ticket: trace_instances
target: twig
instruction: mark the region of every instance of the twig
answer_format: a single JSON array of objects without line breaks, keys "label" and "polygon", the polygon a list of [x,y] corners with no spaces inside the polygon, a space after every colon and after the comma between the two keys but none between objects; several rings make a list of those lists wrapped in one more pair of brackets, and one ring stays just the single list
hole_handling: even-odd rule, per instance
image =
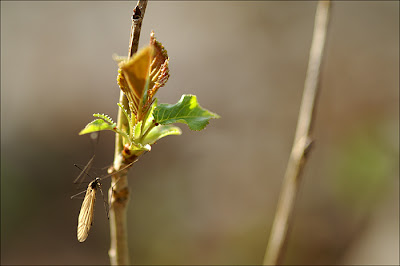
[{"label": "twig", "polygon": [[[109,253],[110,261],[111,265],[130,265],[127,237],[127,220],[126,218],[127,206],[129,199],[129,191],[127,178],[128,168],[112,176],[111,186],[109,192],[109,196],[111,204],[110,211],[110,235],[111,243]],[[133,12],[130,42],[128,56],[131,57],[138,49],[139,40],[141,27],[148,0],[139,0]],[[115,146],[115,150],[113,168],[117,170],[121,169],[126,163],[122,155],[123,148],[121,135],[116,133]],[[127,128],[128,122],[120,108],[119,107],[117,126],[119,128]],[[128,105],[128,101],[121,90],[119,100],[127,109]]]},{"label": "twig", "polygon": [[294,142],[288,163],[282,186],[281,194],[279,200],[264,260],[264,265],[274,265],[281,264],[284,256],[288,235],[292,225],[294,208],[301,178],[301,173],[304,167],[312,141],[311,136],[312,128],[315,115],[315,109],[319,87],[320,75],[322,61],[329,19],[330,5],[330,1],[319,1],[316,12],[312,44],[310,50],[309,62],[305,82],[303,96],[299,114],[296,132]]}]

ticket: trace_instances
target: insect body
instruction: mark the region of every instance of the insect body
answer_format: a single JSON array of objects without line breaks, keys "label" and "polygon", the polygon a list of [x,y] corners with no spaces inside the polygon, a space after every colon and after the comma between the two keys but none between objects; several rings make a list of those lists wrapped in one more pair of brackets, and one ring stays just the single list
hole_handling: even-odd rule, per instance
[{"label": "insect body", "polygon": [[93,220],[94,212],[94,208],[96,197],[97,188],[101,188],[100,178],[98,177],[89,183],[82,205],[78,218],[77,236],[78,242],[84,242],[88,236],[89,231],[91,227]]},{"label": "insect body", "polygon": [[[73,198],[78,195],[85,193],[85,195],[80,211],[78,218],[77,236],[78,242],[83,242],[87,239],[89,231],[91,227],[93,222],[94,212],[94,205],[95,205],[97,189],[99,189],[103,197],[104,204],[108,218],[109,212],[109,206],[107,202],[104,198],[104,194],[102,190],[101,181],[102,180],[111,176],[132,166],[138,159],[137,157],[135,160],[119,170],[112,173],[108,175],[101,177],[97,177],[92,181],[89,184],[86,190],[71,196]],[[74,183],[77,183],[80,178],[85,174],[91,177],[87,172],[93,162],[93,156],[92,158],[83,170],[75,164],[75,166],[82,170],[81,174],[75,179]]]}]

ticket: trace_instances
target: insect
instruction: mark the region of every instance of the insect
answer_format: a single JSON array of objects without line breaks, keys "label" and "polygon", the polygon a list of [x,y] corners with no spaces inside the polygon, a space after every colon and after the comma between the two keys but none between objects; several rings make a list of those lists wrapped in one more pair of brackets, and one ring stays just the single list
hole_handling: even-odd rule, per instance
[{"label": "insect", "polygon": [[[104,194],[102,190],[101,181],[102,180],[128,168],[139,159],[137,158],[133,162],[127,165],[118,171],[108,175],[101,177],[97,177],[92,181],[89,184],[86,190],[72,196],[70,197],[72,198],[85,192],[85,196],[79,213],[78,220],[77,234],[77,238],[79,242],[84,242],[87,238],[91,227],[93,222],[95,201],[96,201],[96,193],[99,188],[103,198],[105,209],[106,209],[107,217],[109,216],[109,211],[108,204],[104,198]],[[90,175],[86,173],[90,168],[93,162],[94,155],[82,171],[80,175],[75,179],[74,183],[76,183],[83,174]]]},{"label": "insect", "polygon": [[[93,220],[94,212],[94,208],[96,197],[97,188],[100,188],[102,195],[104,195],[102,191],[100,180],[102,180],[97,176],[94,180],[89,183],[80,211],[78,218],[77,236],[78,242],[84,242],[88,236]],[[108,215],[108,208],[106,207],[107,217]]]}]

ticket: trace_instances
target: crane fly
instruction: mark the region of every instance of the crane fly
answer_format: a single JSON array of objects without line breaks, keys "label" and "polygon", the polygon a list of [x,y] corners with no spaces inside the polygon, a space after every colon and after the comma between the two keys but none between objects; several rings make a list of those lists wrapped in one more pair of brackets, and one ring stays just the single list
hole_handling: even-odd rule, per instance
[{"label": "crane fly", "polygon": [[[96,177],[94,180],[89,183],[80,211],[78,218],[77,236],[78,242],[84,242],[88,236],[89,231],[91,227],[93,220],[94,212],[94,208],[96,197],[97,188],[100,188],[102,194],[104,199],[104,195],[101,188],[100,178]],[[108,210],[106,206],[107,217],[108,215]]]},{"label": "crane fly", "polygon": [[[103,199],[107,215],[107,218],[109,218],[109,210],[107,202],[104,198],[104,194],[102,190],[101,181],[102,180],[128,168],[139,159],[137,157],[136,160],[129,164],[124,167],[116,172],[110,174],[103,177],[97,177],[90,182],[86,190],[76,194],[70,197],[72,198],[78,195],[85,193],[85,196],[79,213],[78,220],[77,234],[77,238],[79,242],[84,242],[87,238],[91,227],[93,222],[94,213],[94,209],[96,198],[97,189],[100,189]],[[75,179],[74,183],[76,183],[83,174],[89,175],[87,172],[90,168],[93,162],[94,155],[82,171],[80,175]],[[75,166],[80,169],[76,164]]]}]

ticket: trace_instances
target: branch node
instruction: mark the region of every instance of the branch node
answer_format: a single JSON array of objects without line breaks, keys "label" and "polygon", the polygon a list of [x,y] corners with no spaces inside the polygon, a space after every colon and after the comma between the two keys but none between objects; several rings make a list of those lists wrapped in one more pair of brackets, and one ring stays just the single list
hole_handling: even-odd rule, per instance
[{"label": "branch node", "polygon": [[328,28],[330,5],[330,1],[319,1],[317,7],[314,26],[313,38],[310,50],[309,62],[305,82],[302,101],[299,113],[295,138],[283,182],[279,200],[264,258],[264,265],[277,265],[282,263],[289,232],[293,222],[294,213],[294,209],[298,192],[301,174],[305,164],[307,156],[312,148],[313,140],[310,138],[315,114],[315,109],[319,87],[320,75],[323,56],[326,40],[326,33]]}]

